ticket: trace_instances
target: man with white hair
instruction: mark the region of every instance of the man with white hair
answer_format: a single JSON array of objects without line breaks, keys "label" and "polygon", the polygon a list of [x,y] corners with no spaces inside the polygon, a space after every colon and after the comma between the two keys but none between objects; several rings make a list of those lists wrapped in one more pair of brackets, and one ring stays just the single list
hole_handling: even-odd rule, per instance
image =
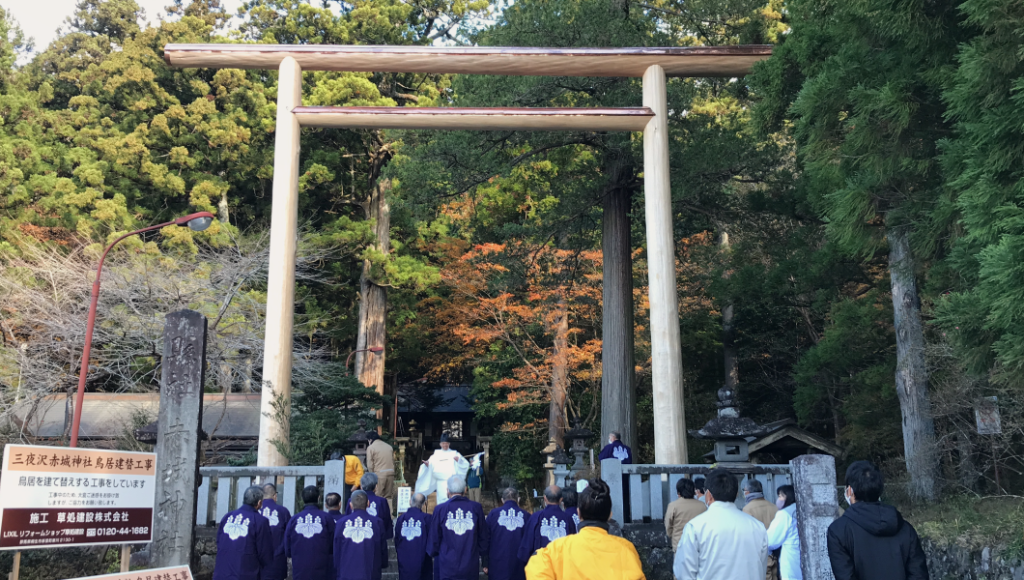
[{"label": "man with white hair", "polygon": [[285,534],[287,526],[291,518],[290,510],[276,503],[278,496],[276,486],[269,482],[262,485],[263,495],[260,511],[261,515],[267,519],[270,525],[275,551],[273,563],[261,572],[261,580],[283,580],[288,576],[287,557],[285,550]]},{"label": "man with white hair", "polygon": [[431,515],[423,512],[427,499],[420,493],[416,493],[411,497],[409,509],[396,520],[395,527],[396,531],[394,541],[398,565],[398,572],[399,580],[433,580],[433,562],[426,552],[428,536],[432,519]]},{"label": "man with white hair", "polygon": [[214,580],[260,580],[261,574],[273,564],[275,548],[269,522],[259,511],[264,495],[263,490],[258,486],[252,486],[245,490],[243,497],[243,505],[238,509],[226,514],[220,523],[217,536],[218,556],[216,560],[213,576]]},{"label": "man with white hair", "polygon": [[369,501],[366,491],[358,490],[352,493],[350,500],[350,512],[336,522],[333,549],[335,580],[380,580],[382,576],[382,568],[388,568],[388,545],[383,536],[383,526],[381,520],[367,512]]},{"label": "man with white hair", "polygon": [[480,574],[481,558],[483,558],[483,567],[487,569],[490,533],[484,518],[481,504],[472,501],[465,497],[466,481],[459,474],[449,478],[446,486],[451,499],[436,507],[432,518],[430,535],[427,544],[427,553],[435,559],[435,570],[440,572],[437,580],[477,580]]}]

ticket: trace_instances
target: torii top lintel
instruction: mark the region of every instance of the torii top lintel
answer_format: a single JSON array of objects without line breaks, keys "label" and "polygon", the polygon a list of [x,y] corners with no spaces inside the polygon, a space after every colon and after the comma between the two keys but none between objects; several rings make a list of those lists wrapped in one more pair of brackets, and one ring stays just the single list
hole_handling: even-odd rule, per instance
[{"label": "torii top lintel", "polygon": [[660,64],[667,76],[738,77],[750,72],[754,63],[769,58],[772,45],[747,45],[708,47],[628,48],[535,48],[513,47],[439,47],[379,45],[273,45],[251,44],[167,44],[164,51],[164,58],[170,66],[186,68],[228,68],[277,69],[283,59],[290,56],[306,71],[322,71],[471,74],[526,76],[574,76],[641,77],[649,67]]}]

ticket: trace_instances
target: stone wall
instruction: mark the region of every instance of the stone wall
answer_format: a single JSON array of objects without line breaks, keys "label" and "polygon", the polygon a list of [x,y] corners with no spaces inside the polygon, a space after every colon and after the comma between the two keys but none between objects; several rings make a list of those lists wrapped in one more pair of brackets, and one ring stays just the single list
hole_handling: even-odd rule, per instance
[{"label": "stone wall", "polygon": [[923,544],[928,560],[931,580],[1024,580],[1024,559],[1020,555],[1010,556],[1004,546],[994,546],[974,549],[952,544],[940,544],[925,538]]}]

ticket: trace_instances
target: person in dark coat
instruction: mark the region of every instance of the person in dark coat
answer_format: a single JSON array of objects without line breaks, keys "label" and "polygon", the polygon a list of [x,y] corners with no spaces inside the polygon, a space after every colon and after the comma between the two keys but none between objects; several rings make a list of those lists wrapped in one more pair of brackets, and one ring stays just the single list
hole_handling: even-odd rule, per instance
[{"label": "person in dark coat", "polygon": [[276,485],[267,482],[263,487],[263,500],[261,504],[260,513],[269,521],[275,550],[273,563],[261,571],[261,580],[284,580],[287,575],[287,555],[285,554],[284,539],[286,527],[291,518],[290,512],[287,508],[276,503],[277,497]]},{"label": "person in dark coat", "polygon": [[286,556],[292,559],[292,580],[328,580],[334,577],[333,562],[333,546],[335,522],[329,515],[318,508],[319,492],[317,486],[306,486],[302,492],[304,508],[292,518],[287,525],[284,544]]},{"label": "person in dark coat", "polygon": [[510,487],[502,491],[503,505],[491,510],[487,517],[486,522],[490,535],[489,564],[486,571],[490,580],[525,580],[525,563],[518,558],[518,550],[524,535],[525,523],[531,516],[518,506],[519,494],[515,488]]},{"label": "person in dark coat", "polygon": [[396,532],[394,540],[397,555],[399,580],[433,580],[433,560],[426,552],[428,536],[432,519],[431,515],[424,512],[423,508],[427,501],[425,496],[421,493],[415,493],[411,499],[409,509],[396,520],[395,526]]},{"label": "person in dark coat", "polygon": [[[375,491],[378,483],[378,479],[376,475],[372,473],[365,473],[360,480],[360,489],[366,493],[369,501],[367,511],[371,515],[378,518],[382,521],[385,537],[385,541],[393,538],[393,520],[391,514],[390,507],[386,499],[375,494]],[[346,515],[351,513],[351,504],[346,510]]]},{"label": "person in dark coat", "polygon": [[367,511],[369,500],[367,493],[360,490],[352,493],[349,506],[350,513],[342,517],[336,523],[333,548],[335,576],[335,580],[380,580],[382,576],[382,569],[388,566],[388,548],[383,531],[383,525],[380,519],[371,515]]},{"label": "person in dark coat", "polygon": [[879,502],[884,484],[881,472],[869,461],[856,461],[847,469],[845,497],[851,507],[828,527],[827,546],[832,569],[836,580],[929,580],[929,575],[925,557],[918,534],[912,525],[905,521],[895,508]]},{"label": "person in dark coat", "polygon": [[252,486],[243,493],[243,505],[238,509],[228,513],[220,522],[217,537],[217,551],[213,580],[259,580],[262,571],[273,563],[275,548],[269,523],[258,511],[263,498],[263,492],[259,486]]},{"label": "person in dark coat", "polygon": [[340,494],[332,492],[327,494],[325,497],[325,508],[328,514],[334,522],[344,516],[341,503],[342,499]]},{"label": "person in dark coat", "polygon": [[484,519],[481,505],[466,498],[466,480],[456,474],[447,480],[447,489],[450,499],[435,508],[431,524],[431,531],[428,541],[427,553],[435,559],[435,570],[439,571],[439,577],[434,580],[478,580],[481,566],[481,557],[483,561],[483,568],[488,568],[489,538],[489,530]]},{"label": "person in dark coat", "polygon": [[571,516],[565,513],[561,506],[562,490],[557,486],[550,486],[544,490],[545,508],[533,514],[526,524],[523,537],[517,554],[519,559],[526,564],[535,552],[555,540],[577,532],[576,525]]}]

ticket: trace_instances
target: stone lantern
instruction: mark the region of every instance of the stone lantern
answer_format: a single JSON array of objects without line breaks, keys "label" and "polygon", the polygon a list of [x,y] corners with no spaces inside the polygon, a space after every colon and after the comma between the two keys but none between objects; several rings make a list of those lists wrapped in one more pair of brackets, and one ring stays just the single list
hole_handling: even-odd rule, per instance
[{"label": "stone lantern", "polygon": [[748,439],[767,434],[767,428],[756,423],[751,419],[739,416],[737,395],[735,391],[727,387],[722,387],[718,392],[718,411],[717,416],[711,419],[702,429],[689,431],[694,438],[711,440],[715,441],[714,456],[716,463],[742,463],[749,461]]},{"label": "stone lantern", "polygon": [[577,417],[573,419],[573,428],[565,433],[564,438],[570,442],[571,446],[568,451],[572,453],[575,457],[575,461],[570,468],[572,471],[577,473],[585,469],[584,458],[585,453],[587,453],[589,441],[593,438],[594,433],[586,428],[582,428],[580,418]]},{"label": "stone lantern", "polygon": [[359,458],[362,464],[366,466],[366,452],[369,442],[365,428],[366,426],[366,419],[360,419],[358,423],[360,428],[346,440],[353,448],[352,454]]},{"label": "stone lantern", "polygon": [[570,474],[569,465],[572,461],[572,457],[567,454],[563,448],[559,446],[555,450],[550,459],[554,466],[553,475],[554,473],[554,484],[560,487],[565,487],[566,483],[566,477]]}]

